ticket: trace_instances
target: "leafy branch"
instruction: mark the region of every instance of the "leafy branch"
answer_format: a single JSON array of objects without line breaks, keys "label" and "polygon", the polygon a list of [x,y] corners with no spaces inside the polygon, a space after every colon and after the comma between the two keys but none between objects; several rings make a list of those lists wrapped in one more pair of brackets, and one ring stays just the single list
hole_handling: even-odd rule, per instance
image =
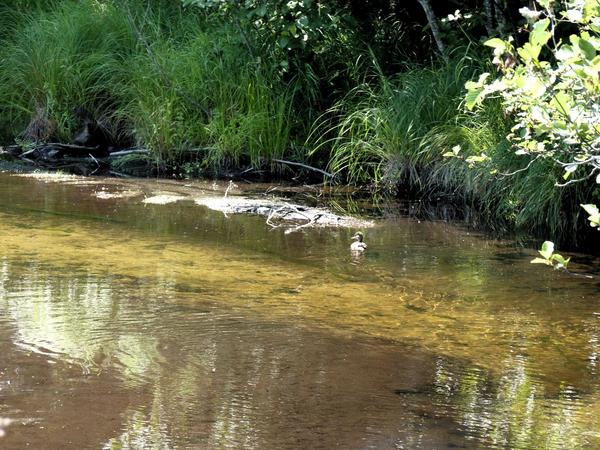
[{"label": "leafy branch", "polygon": [[554,252],[555,247],[553,242],[549,241],[545,241],[541,248],[538,252],[541,256],[541,258],[539,257],[534,258],[531,262],[533,264],[542,264],[553,267],[556,270],[562,269],[566,271],[570,258],[565,259],[562,255]]}]

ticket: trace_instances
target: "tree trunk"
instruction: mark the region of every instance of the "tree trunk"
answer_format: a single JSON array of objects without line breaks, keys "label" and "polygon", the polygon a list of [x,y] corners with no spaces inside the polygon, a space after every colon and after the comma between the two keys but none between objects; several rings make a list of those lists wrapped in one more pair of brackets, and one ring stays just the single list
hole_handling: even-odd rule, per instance
[{"label": "tree trunk", "polygon": [[490,37],[495,34],[494,25],[494,10],[492,0],[484,0],[483,6],[484,4],[485,20],[485,27],[487,32]]},{"label": "tree trunk", "polygon": [[497,30],[501,35],[505,35],[508,30],[508,25],[506,19],[505,13],[506,5],[504,1],[500,0],[496,0],[494,3],[495,17],[496,15]]},{"label": "tree trunk", "polygon": [[444,60],[447,60],[445,46],[442,39],[437,20],[434,13],[429,0],[418,0],[418,1],[424,10],[429,24],[432,31],[433,36],[437,46]]}]

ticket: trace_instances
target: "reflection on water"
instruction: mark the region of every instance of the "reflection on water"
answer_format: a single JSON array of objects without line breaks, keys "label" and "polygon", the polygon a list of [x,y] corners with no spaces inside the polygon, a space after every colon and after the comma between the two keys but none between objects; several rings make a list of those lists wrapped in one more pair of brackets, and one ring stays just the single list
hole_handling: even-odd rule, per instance
[{"label": "reflection on water", "polygon": [[289,235],[268,228],[260,218],[223,216],[185,202],[172,205],[142,205],[140,198],[96,199],[90,196],[97,186],[51,184],[0,175],[0,353],[0,416],[12,419],[1,448],[255,448],[600,448],[598,357],[600,330],[600,296],[596,280],[578,279],[529,265],[530,253],[499,242],[488,241],[446,224],[389,220],[366,232],[369,251],[357,261],[347,251],[353,230],[309,230]]},{"label": "reflection on water", "polygon": [[558,387],[558,392],[550,391],[529,372],[526,358],[519,356],[509,356],[502,363],[504,369],[499,380],[493,380],[478,368],[469,368],[461,373],[447,367],[443,360],[439,365],[436,380],[436,389],[439,396],[438,401],[446,407],[453,409],[460,425],[483,441],[496,448],[597,448],[600,442],[599,426],[597,420],[600,408],[596,395],[584,395],[575,387],[562,383]]}]

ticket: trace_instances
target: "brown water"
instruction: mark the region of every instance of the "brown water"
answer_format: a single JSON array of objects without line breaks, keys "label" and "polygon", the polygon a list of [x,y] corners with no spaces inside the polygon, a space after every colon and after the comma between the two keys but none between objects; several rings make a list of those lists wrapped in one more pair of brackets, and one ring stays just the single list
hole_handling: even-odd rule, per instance
[{"label": "brown water", "polygon": [[[263,217],[227,216],[184,201],[167,205],[143,205],[142,197],[162,190],[192,196],[223,187],[208,184],[178,185],[172,183],[99,181],[88,185],[0,175],[0,435],[0,449],[230,449],[600,448],[600,279],[579,277],[528,264],[534,253],[509,242],[491,241],[453,225],[398,218],[380,220],[365,233],[369,248],[362,258],[352,258],[348,250],[352,229],[306,229],[290,234],[266,225]],[[576,272],[593,272],[599,261],[577,254],[575,260],[588,264],[573,267]],[[130,192],[129,198],[95,198],[94,192]],[[12,420],[3,432],[2,417]]]}]

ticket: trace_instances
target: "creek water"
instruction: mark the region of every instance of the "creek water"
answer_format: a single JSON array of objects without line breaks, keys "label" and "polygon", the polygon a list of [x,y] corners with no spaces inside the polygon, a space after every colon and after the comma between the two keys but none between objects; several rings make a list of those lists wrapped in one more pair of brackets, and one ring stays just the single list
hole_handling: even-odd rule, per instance
[{"label": "creek water", "polygon": [[[338,228],[305,228],[293,233],[267,226],[264,218],[216,213],[187,200],[161,205],[141,203],[145,195],[166,191],[192,196],[216,189],[211,183],[185,185],[164,182],[67,179],[56,181],[2,174],[0,182],[0,420],[0,449],[222,449],[600,448],[600,279],[557,272],[529,263],[535,252],[508,241],[491,240],[455,224],[398,217],[377,219],[365,232],[368,251],[356,258],[348,250],[353,230]],[[575,254],[574,272],[593,272],[599,260]]]}]

